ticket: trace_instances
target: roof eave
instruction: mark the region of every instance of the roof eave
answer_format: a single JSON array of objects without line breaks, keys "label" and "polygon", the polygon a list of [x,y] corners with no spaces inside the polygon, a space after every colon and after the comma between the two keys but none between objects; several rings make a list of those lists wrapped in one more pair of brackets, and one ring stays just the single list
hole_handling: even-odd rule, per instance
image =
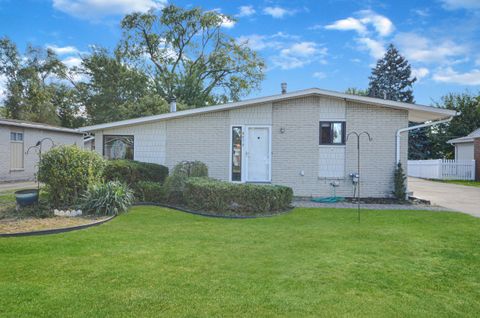
[{"label": "roof eave", "polygon": [[318,89],[317,87],[309,89],[283,94],[274,95],[220,105],[209,106],[171,113],[149,116],[145,117],[83,127],[79,128],[80,131],[87,132],[93,132],[114,127],[129,126],[137,124],[154,122],[160,120],[164,120],[211,112],[220,111],[238,108],[250,105],[266,103],[292,99],[300,97],[305,97],[313,95],[342,99],[346,101],[383,107],[405,110],[409,111],[409,120],[415,122],[423,122],[448,118],[457,115],[455,111],[444,109],[436,108],[429,106],[405,103],[343,93]]}]

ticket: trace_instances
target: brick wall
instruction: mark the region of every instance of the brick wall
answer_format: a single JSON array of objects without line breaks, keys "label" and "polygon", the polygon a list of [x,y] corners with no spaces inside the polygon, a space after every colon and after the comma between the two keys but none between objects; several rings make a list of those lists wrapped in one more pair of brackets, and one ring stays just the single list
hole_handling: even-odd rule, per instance
[{"label": "brick wall", "polygon": [[475,140],[474,138],[474,159],[476,163],[475,175],[477,181],[480,181],[480,138],[476,138]]}]

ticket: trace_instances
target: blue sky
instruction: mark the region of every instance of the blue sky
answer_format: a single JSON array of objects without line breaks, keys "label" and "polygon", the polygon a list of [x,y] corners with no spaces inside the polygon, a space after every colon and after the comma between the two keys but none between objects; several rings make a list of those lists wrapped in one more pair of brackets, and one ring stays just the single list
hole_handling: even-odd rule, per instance
[{"label": "blue sky", "polygon": [[[224,31],[241,41],[246,41],[266,60],[268,68],[261,90],[253,93],[249,97],[280,93],[280,82],[287,81],[289,91],[313,87],[342,91],[349,87],[367,88],[370,71],[377,58],[381,57],[387,44],[394,43],[411,63],[418,80],[414,87],[416,103],[430,104],[449,92],[480,91],[480,0],[384,1],[367,0],[351,1],[338,0],[316,1],[273,1],[269,0],[255,1],[213,1],[173,1],[174,4],[185,7],[200,6],[206,10],[215,10],[236,17],[237,23],[225,23]],[[124,14],[134,11],[145,11],[152,7],[161,7],[166,1],[140,0],[0,0],[0,36],[9,36],[23,50],[27,43],[54,48],[67,65],[78,65],[80,55],[89,52],[89,45],[100,45],[113,49],[121,36],[119,22]]]}]

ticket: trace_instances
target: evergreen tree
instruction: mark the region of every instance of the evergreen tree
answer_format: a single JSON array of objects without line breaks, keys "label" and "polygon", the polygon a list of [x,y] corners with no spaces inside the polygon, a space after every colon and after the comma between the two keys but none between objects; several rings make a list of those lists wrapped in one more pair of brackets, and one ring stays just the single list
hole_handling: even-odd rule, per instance
[{"label": "evergreen tree", "polygon": [[378,60],[376,66],[372,70],[372,74],[369,78],[370,82],[369,81],[368,95],[371,97],[376,97],[390,100],[410,103],[414,103],[412,85],[416,80],[416,78],[411,78],[411,67],[407,61],[392,44],[390,44],[383,58]]}]

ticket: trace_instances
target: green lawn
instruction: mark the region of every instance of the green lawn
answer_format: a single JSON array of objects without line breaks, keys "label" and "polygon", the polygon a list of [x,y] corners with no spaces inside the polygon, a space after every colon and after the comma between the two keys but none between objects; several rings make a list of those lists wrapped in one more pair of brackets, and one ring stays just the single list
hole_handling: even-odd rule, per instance
[{"label": "green lawn", "polygon": [[202,317],[333,317],[338,316],[359,317],[429,317],[476,316],[480,311],[480,220],[464,214],[417,211],[365,211],[359,225],[355,210],[313,209],[296,209],[292,213],[270,218],[239,220],[207,218],[155,207],[134,207],[129,213],[101,226],[80,231],[48,236],[11,238],[0,238],[0,317]]},{"label": "green lawn", "polygon": [[468,186],[480,187],[480,181],[476,181],[458,180],[435,180],[438,181],[446,183],[456,184]]}]

